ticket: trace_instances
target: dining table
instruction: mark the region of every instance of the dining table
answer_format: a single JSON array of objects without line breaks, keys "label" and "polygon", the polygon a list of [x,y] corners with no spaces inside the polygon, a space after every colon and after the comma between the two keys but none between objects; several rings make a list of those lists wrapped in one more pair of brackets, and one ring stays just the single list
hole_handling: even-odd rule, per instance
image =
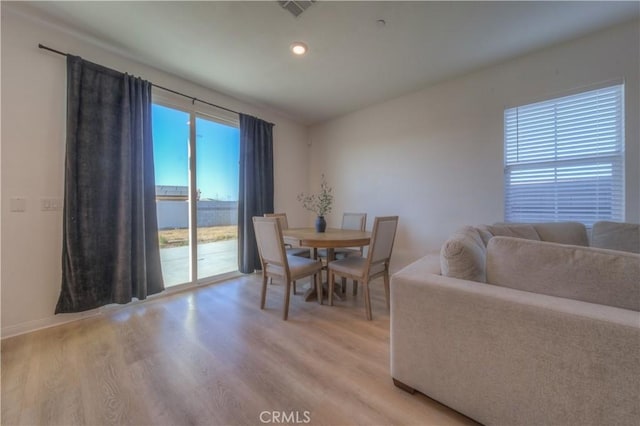
[{"label": "dining table", "polygon": [[[283,230],[283,238],[285,242],[294,246],[307,247],[313,252],[312,258],[317,258],[318,254],[318,249],[323,248],[327,250],[327,265],[335,259],[335,249],[337,248],[369,246],[371,238],[371,232],[365,231],[334,228],[328,228],[323,232],[317,232],[315,228],[311,227],[309,228],[290,228]],[[317,289],[312,285],[305,293],[304,297],[306,301],[316,300],[317,296]],[[338,300],[342,300],[341,294],[334,291],[334,295]],[[327,287],[327,282],[323,282],[323,289]]]}]

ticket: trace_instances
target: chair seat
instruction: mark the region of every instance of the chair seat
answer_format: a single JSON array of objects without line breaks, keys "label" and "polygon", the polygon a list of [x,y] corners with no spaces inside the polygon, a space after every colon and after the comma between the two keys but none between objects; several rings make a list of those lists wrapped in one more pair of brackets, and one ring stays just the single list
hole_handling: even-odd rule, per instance
[{"label": "chair seat", "polygon": [[335,249],[335,256],[338,257],[345,257],[362,256],[362,253],[360,249],[356,248],[337,248],[339,249]]},{"label": "chair seat", "polygon": [[[334,248],[334,254],[336,258],[342,258],[350,256],[361,256],[361,251],[356,248]],[[325,258],[327,257],[327,249],[318,249],[318,256]]]},{"label": "chair seat", "polygon": [[296,256],[309,258],[310,256],[310,249],[306,248],[299,247],[296,247],[292,248],[286,248],[286,252],[288,256]]},{"label": "chair seat", "polygon": [[[298,277],[302,277],[314,274],[322,268],[322,261],[296,256],[287,256],[291,277],[291,279],[295,281]],[[278,265],[268,264],[266,270],[267,274],[272,274],[281,276],[285,275],[284,267]]]},{"label": "chair seat", "polygon": [[[330,270],[338,274],[347,274],[357,276],[362,276],[364,275],[367,262],[367,258],[359,256],[360,257],[351,256],[343,259],[332,261],[329,265]],[[384,263],[378,263],[370,266],[369,276],[372,276],[384,271],[385,266]]]}]

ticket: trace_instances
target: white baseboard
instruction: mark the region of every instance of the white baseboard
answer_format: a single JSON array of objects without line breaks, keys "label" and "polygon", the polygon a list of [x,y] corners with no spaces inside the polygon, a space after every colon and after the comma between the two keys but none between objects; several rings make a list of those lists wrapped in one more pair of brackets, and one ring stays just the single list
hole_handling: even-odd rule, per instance
[{"label": "white baseboard", "polygon": [[67,323],[100,315],[104,315],[119,309],[124,309],[134,304],[143,303],[147,300],[153,300],[173,295],[174,294],[191,290],[225,281],[231,278],[236,278],[242,276],[239,272],[235,271],[230,273],[220,275],[213,278],[204,279],[196,284],[191,283],[170,287],[163,291],[144,300],[135,300],[127,304],[114,304],[108,305],[88,311],[78,313],[60,314],[35,320],[25,322],[10,326],[2,327],[0,332],[3,339],[31,332],[56,326]]},{"label": "white baseboard", "polygon": [[48,328],[75,321],[95,316],[102,315],[102,311],[100,307],[89,311],[79,313],[61,314],[49,317],[39,319],[1,328],[1,339],[7,338],[30,332]]}]

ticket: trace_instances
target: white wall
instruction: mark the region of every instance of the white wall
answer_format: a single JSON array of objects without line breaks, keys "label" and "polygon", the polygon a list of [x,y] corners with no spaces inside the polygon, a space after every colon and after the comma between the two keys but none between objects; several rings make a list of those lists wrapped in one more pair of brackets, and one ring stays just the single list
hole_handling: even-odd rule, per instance
[{"label": "white wall", "polygon": [[[503,218],[502,152],[503,148],[503,108],[531,102],[613,79],[626,79],[627,221],[640,222],[639,69],[640,34],[638,21],[448,81],[356,112],[308,129],[270,110],[249,105],[128,59],[45,23],[22,17],[3,1],[1,35],[2,39],[1,222],[1,319],[3,336],[56,321],[52,317],[60,286],[61,212],[40,212],[40,197],[62,198],[65,124],[65,58],[41,50],[36,46],[41,43],[150,80],[156,83],[275,122],[275,210],[287,212],[291,226],[310,225],[312,218],[295,199],[295,193],[318,189],[320,173],[325,173],[337,196],[333,212],[328,218],[330,225],[339,225],[342,211],[367,211],[369,229],[375,215],[400,214],[400,225],[392,268],[396,269],[432,250],[437,250],[449,233],[462,224],[497,222]],[[9,213],[9,198],[23,195],[28,201],[26,213]]]},{"label": "white wall", "polygon": [[342,211],[367,211],[369,228],[375,215],[398,214],[400,218],[392,268],[397,269],[430,251],[437,250],[449,234],[461,225],[487,223],[503,220],[503,112],[505,108],[565,94],[569,91],[615,79],[625,78],[626,103],[626,220],[640,222],[639,57],[640,44],[639,25],[636,21],[463,76],[392,100],[386,101],[311,128],[312,155],[310,173],[310,183],[316,187],[323,172],[334,189],[336,200],[334,211],[328,219],[330,225],[339,225]]},{"label": "white wall", "polygon": [[[1,187],[2,203],[1,320],[3,336],[69,318],[67,314],[52,319],[60,288],[61,270],[61,212],[40,212],[40,197],[62,198],[66,113],[66,58],[38,49],[38,42],[101,64],[141,76],[155,83],[237,110],[254,115],[274,123],[275,203],[277,211],[286,211],[293,226],[305,225],[308,217],[293,195],[308,189],[308,159],[309,153],[307,128],[268,109],[252,106],[127,59],[45,23],[24,16],[3,1],[1,26],[2,60],[2,120]],[[16,196],[27,197],[27,211],[23,213],[9,213],[9,199]]]}]

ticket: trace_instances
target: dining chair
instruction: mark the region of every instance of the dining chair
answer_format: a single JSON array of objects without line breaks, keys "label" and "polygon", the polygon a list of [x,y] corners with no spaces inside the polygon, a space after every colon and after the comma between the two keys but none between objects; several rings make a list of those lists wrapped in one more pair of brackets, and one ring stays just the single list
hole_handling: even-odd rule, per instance
[{"label": "dining chair", "polygon": [[[288,255],[300,256],[310,258],[310,249],[301,247],[292,247],[291,244],[284,244]],[[280,223],[282,231],[288,229],[288,222],[286,213],[265,213],[263,217],[273,217],[278,219]]]},{"label": "dining chair", "polygon": [[[366,225],[367,213],[350,213],[344,212],[342,220],[341,229],[355,230],[366,231]],[[336,248],[334,252],[336,260],[350,256],[363,256],[363,246],[356,248]],[[358,280],[353,280],[352,291],[354,296],[357,295],[358,284]],[[347,282],[346,278],[342,276],[342,288],[341,290],[343,294],[346,292]]]},{"label": "dining chair", "polygon": [[254,228],[262,269],[262,288],[260,309],[264,309],[266,299],[267,279],[274,277],[283,279],[285,283],[285,295],[283,313],[283,319],[287,321],[292,281],[313,275],[313,283],[316,287],[319,297],[322,297],[322,288],[319,276],[323,266],[321,261],[292,255],[287,255],[285,250],[282,233],[281,223],[277,217],[253,217]]},{"label": "dining chair", "polygon": [[366,257],[362,256],[351,256],[328,263],[329,305],[333,305],[333,294],[335,283],[335,275],[359,281],[363,284],[366,316],[368,320],[372,319],[369,285],[370,281],[381,276],[383,276],[387,310],[390,306],[389,295],[389,262],[391,257],[398,221],[398,216],[389,216],[385,217],[376,217],[374,222],[371,239],[371,243]]},{"label": "dining chair", "polygon": [[[311,257],[309,248],[297,247],[293,247],[291,244],[285,243],[285,248],[287,255],[297,256],[309,258]],[[282,231],[288,229],[288,222],[286,213],[265,213],[263,217],[270,217],[277,218],[280,223]],[[293,293],[297,295],[296,281],[293,281]],[[273,282],[270,280],[270,284]]]},{"label": "dining chair", "polygon": [[[354,230],[365,231],[366,227],[366,221],[367,213],[343,213],[341,229],[346,230]],[[351,255],[362,255],[363,251],[363,246],[358,248],[334,248],[334,254],[335,258],[342,258]],[[327,249],[319,249],[317,255],[326,260],[327,254]]]},{"label": "dining chair", "polygon": [[[354,230],[365,231],[367,214],[365,213],[348,213],[344,212],[342,220],[341,229],[346,230]],[[352,255],[361,256],[363,253],[363,246],[358,248],[336,248],[334,251],[336,258],[346,257]]]}]

